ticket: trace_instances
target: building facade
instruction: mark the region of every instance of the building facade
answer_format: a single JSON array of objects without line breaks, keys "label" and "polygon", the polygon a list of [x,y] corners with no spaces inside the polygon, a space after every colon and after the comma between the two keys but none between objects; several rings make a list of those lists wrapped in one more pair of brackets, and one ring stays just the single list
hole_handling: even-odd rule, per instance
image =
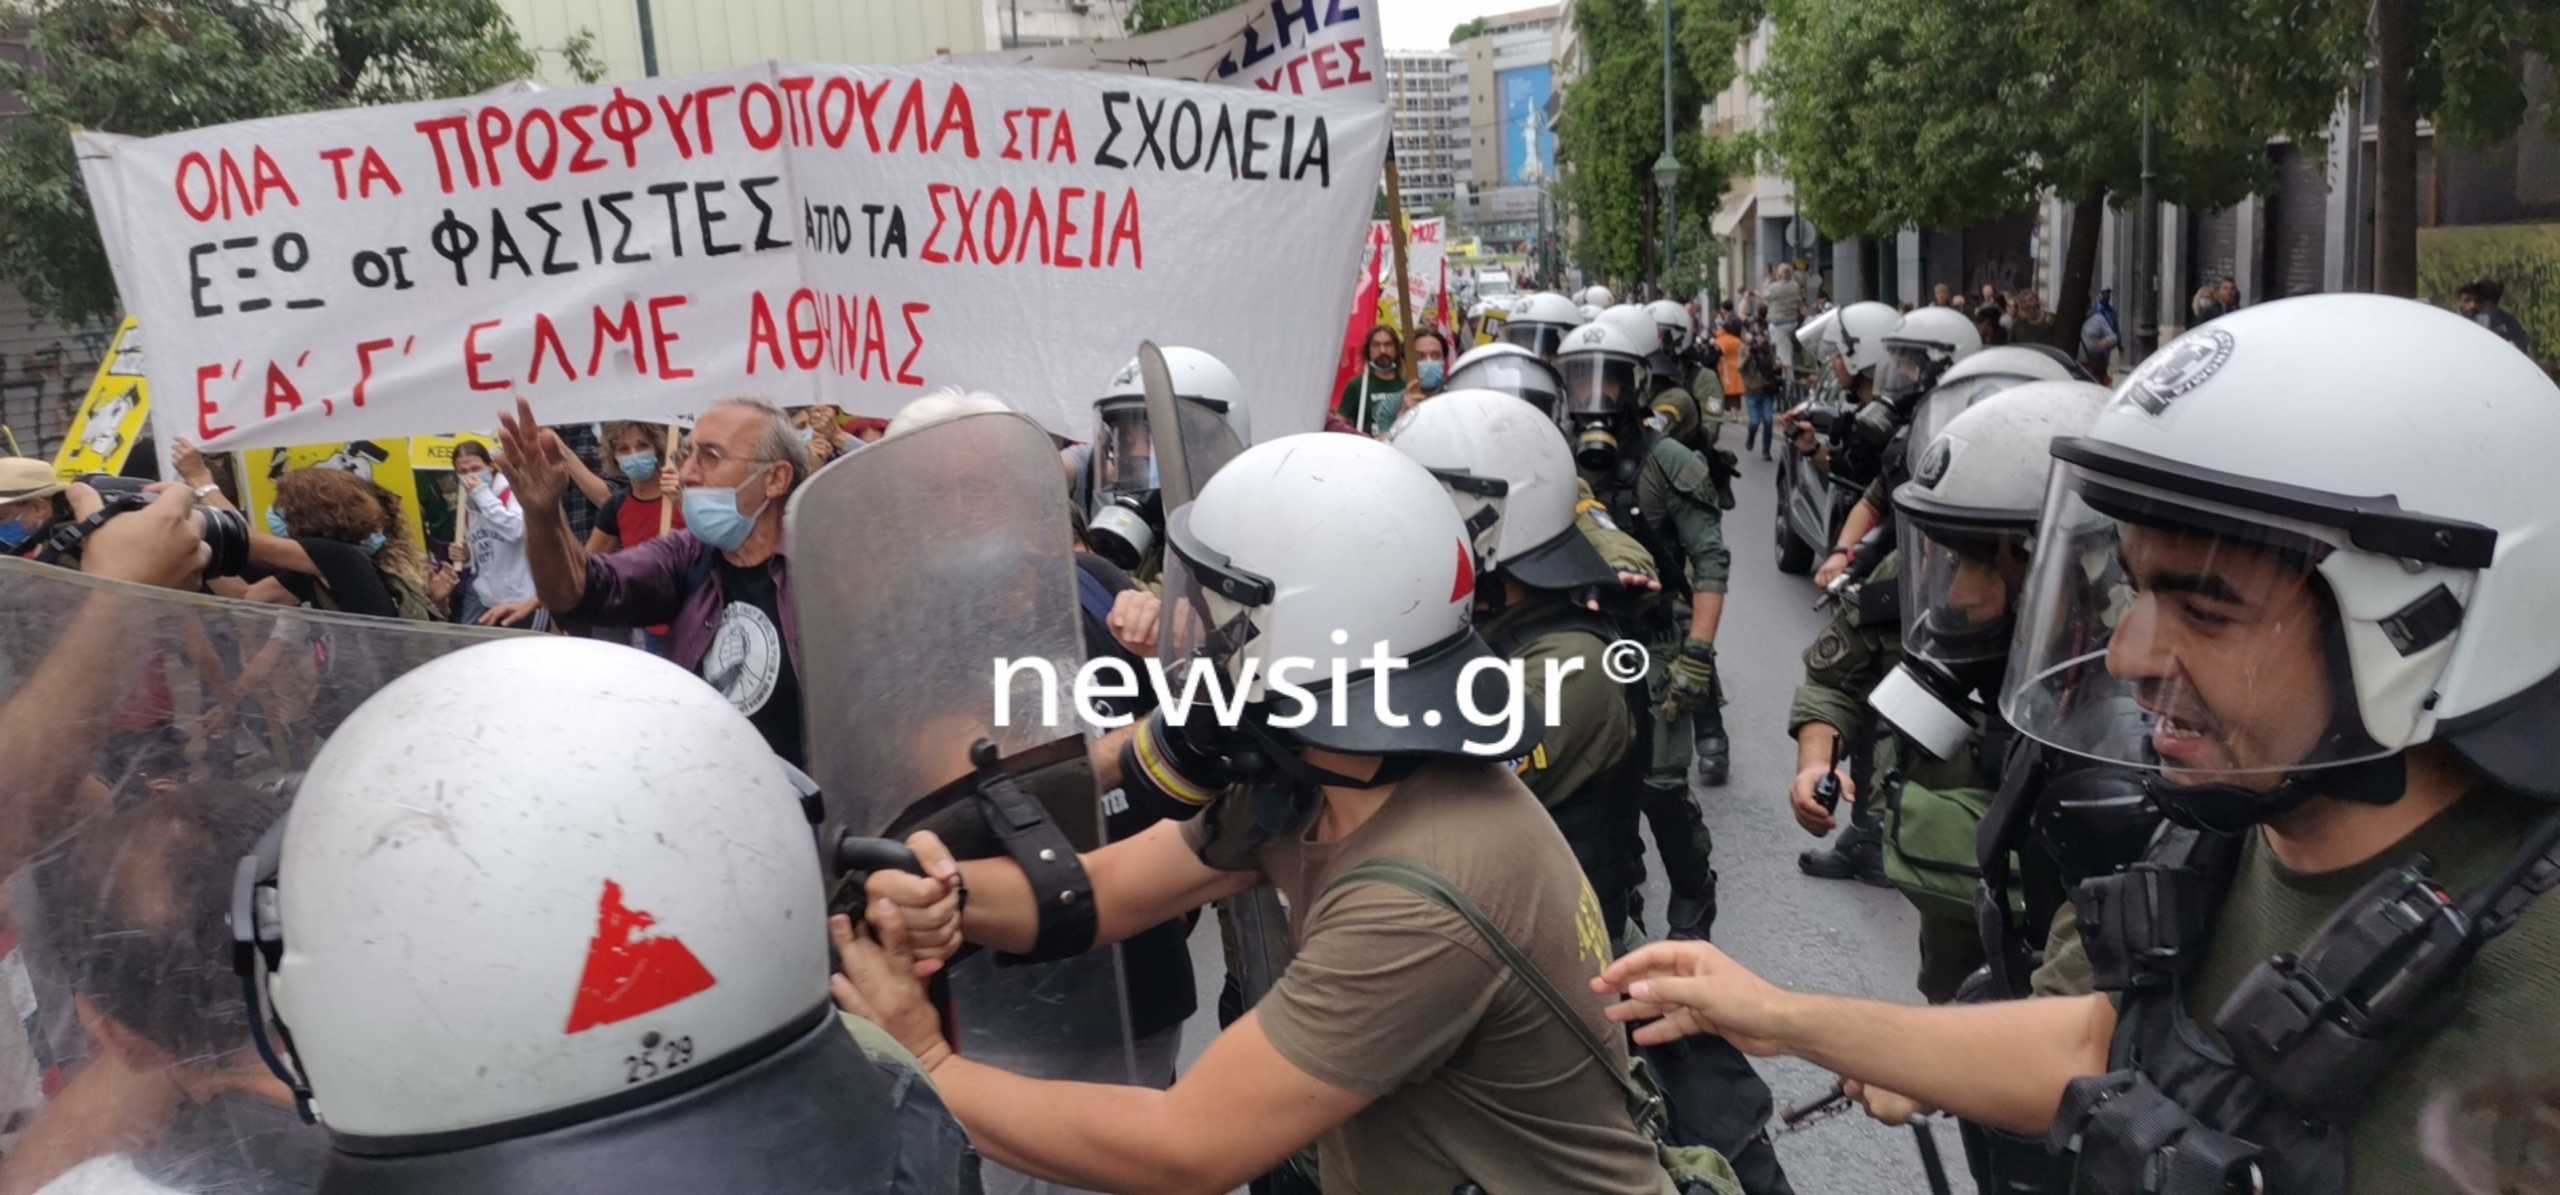
[{"label": "building facade", "polygon": [[1506,248],[1525,247],[1538,236],[1541,200],[1555,173],[1554,132],[1549,122],[1550,101],[1558,90],[1552,53],[1561,9],[1549,5],[1485,18],[1481,33],[1453,46],[1466,67],[1468,158],[1461,212],[1473,234]]},{"label": "building facade", "polygon": [[1467,76],[1458,53],[1448,50],[1390,50],[1386,56],[1389,102],[1393,115],[1394,150],[1403,209],[1410,215],[1422,218],[1442,209],[1457,211],[1461,176],[1468,166]]}]

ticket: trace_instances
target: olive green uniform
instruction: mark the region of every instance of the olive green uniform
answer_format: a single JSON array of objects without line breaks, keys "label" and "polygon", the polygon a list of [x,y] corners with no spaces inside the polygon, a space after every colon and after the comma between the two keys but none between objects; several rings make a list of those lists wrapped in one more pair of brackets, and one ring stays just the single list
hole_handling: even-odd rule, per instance
[{"label": "olive green uniform", "polygon": [[[1495,651],[1520,663],[1530,717],[1544,730],[1541,742],[1511,764],[1523,783],[1551,813],[1597,896],[1609,941],[1617,941],[1627,915],[1626,895],[1642,883],[1642,858],[1627,859],[1623,845],[1637,817],[1638,805],[1604,781],[1625,759],[1636,737],[1635,717],[1621,684],[1608,678],[1601,659],[1611,636],[1600,616],[1579,610],[1558,594],[1541,592],[1483,622],[1478,629]],[[1546,708],[1547,676],[1557,676],[1555,709]]]},{"label": "olive green uniform", "polygon": [[[1866,697],[1902,657],[1901,620],[1849,596],[1833,604],[1830,620],[1804,654],[1805,675],[1790,706],[1789,735],[1814,721],[1838,730],[1862,801],[1857,814],[1881,818],[1887,876],[1921,911],[1919,990],[1934,1004],[1951,1000],[1967,975],[1984,963],[1984,953],[1971,905],[1974,875],[1953,868],[1973,857],[1974,832],[1997,789],[1998,758],[1985,758],[1982,735],[1973,735],[1960,759],[1940,761],[1907,744],[1878,723]],[[1898,552],[1886,555],[1862,584],[1865,590],[1882,593],[1898,586]],[[1856,755],[1861,743],[1871,744],[1862,762]]]}]

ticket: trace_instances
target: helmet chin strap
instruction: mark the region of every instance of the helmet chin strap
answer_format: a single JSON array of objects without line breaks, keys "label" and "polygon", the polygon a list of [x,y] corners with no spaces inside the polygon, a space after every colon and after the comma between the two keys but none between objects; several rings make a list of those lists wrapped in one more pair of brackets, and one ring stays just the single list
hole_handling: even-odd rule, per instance
[{"label": "helmet chin strap", "polygon": [[2262,792],[2230,784],[2172,785],[2157,771],[2145,782],[2146,795],[2165,817],[2184,826],[2211,833],[2234,834],[2292,812],[2316,797],[2383,806],[2398,801],[2406,790],[2405,753],[2395,753],[2384,757],[2331,767],[2287,773],[2274,790]]}]

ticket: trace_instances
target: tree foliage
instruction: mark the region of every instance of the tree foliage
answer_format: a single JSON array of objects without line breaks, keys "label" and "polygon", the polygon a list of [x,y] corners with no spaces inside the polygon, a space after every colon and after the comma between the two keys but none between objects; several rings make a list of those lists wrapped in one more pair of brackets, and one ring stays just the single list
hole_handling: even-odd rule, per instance
[{"label": "tree foliage", "polygon": [[1453,28],[1448,38],[1448,45],[1455,46],[1485,33],[1489,27],[1489,18],[1479,17],[1459,24]]},{"label": "tree foliage", "polygon": [[1150,33],[1186,24],[1237,6],[1244,0],[1132,0],[1126,19],[1126,28],[1131,35]]},{"label": "tree foliage", "polygon": [[[0,276],[15,284],[38,312],[68,323],[106,322],[119,315],[119,302],[68,136],[71,128],[149,135],[298,112],[468,94],[532,75],[539,63],[495,0],[331,0],[315,9],[273,0],[0,0],[0,23],[27,27],[36,66],[0,63],[0,89],[18,92],[31,113],[0,134]],[[598,72],[591,42],[584,34],[561,50],[579,77],[592,80]],[[309,28],[295,14],[298,7],[312,15]]]},{"label": "tree foliage", "polygon": [[2156,169],[2163,198],[2199,209],[2225,206],[2271,182],[2266,143],[2281,134],[2316,146],[2363,52],[2359,20],[2366,0],[2132,0],[2097,11],[2073,0],[1772,0],[1777,32],[1761,85],[1772,107],[1768,143],[1796,187],[1799,206],[1833,235],[1883,235],[1905,226],[1958,226],[2014,213],[2050,189],[2074,200],[2132,189],[2139,182],[2143,96],[2148,88],[2157,131]]},{"label": "tree foliage", "polygon": [[[1562,194],[1582,224],[1570,255],[1589,277],[1637,281],[1648,262],[1655,186],[1650,169],[1663,149],[1662,43],[1661,10],[1642,0],[1581,0],[1573,14],[1588,66],[1565,92],[1557,148]],[[1674,215],[1714,211],[1737,159],[1732,144],[1709,142],[1697,118],[1708,102],[1733,80],[1733,46],[1758,18],[1757,0],[1654,0],[1673,5],[1672,109],[1677,123],[1673,151],[1684,169],[1675,193]]]}]

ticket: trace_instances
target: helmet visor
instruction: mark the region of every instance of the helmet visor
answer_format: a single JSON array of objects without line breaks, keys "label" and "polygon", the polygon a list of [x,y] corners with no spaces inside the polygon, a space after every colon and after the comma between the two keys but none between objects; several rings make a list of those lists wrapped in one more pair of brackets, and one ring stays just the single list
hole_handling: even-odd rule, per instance
[{"label": "helmet visor", "polygon": [[1552,358],[1561,342],[1567,329],[1562,325],[1551,323],[1525,322],[1510,322],[1502,325],[1498,339],[1499,343],[1513,344],[1528,349],[1543,358]]},{"label": "helmet visor", "polygon": [[1565,410],[1570,414],[1614,414],[1633,409],[1640,398],[1640,363],[1630,357],[1600,353],[1579,353],[1559,358],[1557,367],[1562,379]]},{"label": "helmet visor", "polygon": [[1489,572],[1499,564],[1497,552],[1509,482],[1505,479],[1479,475],[1465,470],[1436,468],[1429,470],[1448,493],[1467,531],[1479,574]]},{"label": "helmet visor", "polygon": [[[1163,663],[1168,693],[1184,692],[1189,684],[1221,684],[1234,677],[1248,646],[1260,632],[1252,616],[1275,595],[1271,581],[1235,568],[1223,554],[1200,543],[1190,532],[1190,505],[1173,511],[1167,521],[1167,551],[1163,563],[1158,658]],[[1191,681],[1189,674],[1199,668],[1213,669],[1217,676]]]},{"label": "helmet visor", "polygon": [[2268,791],[2287,773],[2374,758],[2389,752],[2366,734],[2334,599],[2318,567],[2334,550],[2324,530],[2057,460],[2013,641],[2002,711],[2018,730],[2049,746],[2113,763],[2160,770],[2176,785],[2230,784]]},{"label": "helmet visor", "polygon": [[1929,387],[1938,371],[1935,362],[1937,351],[1921,345],[1897,343],[1887,345],[1886,360],[1878,380],[1878,392],[1885,397],[1897,397],[1919,393]]},{"label": "helmet visor", "polygon": [[1562,400],[1563,389],[1557,371],[1543,362],[1508,354],[1492,356],[1469,363],[1449,376],[1445,389],[1452,391],[1468,389],[1486,389],[1515,395],[1537,406],[1541,412],[1552,415]]},{"label": "helmet visor", "polygon": [[1897,495],[1896,514],[1905,654],[1932,663],[1951,676],[1996,690],[2014,628],[2014,615],[2027,578],[2034,531],[2026,522],[1930,517],[1920,500],[1903,498],[1912,491],[1908,485]]},{"label": "helmet visor", "polygon": [[1094,446],[1095,480],[1100,497],[1107,498],[1120,495],[1144,495],[1158,489],[1160,483],[1150,428],[1143,404],[1103,408]]}]

